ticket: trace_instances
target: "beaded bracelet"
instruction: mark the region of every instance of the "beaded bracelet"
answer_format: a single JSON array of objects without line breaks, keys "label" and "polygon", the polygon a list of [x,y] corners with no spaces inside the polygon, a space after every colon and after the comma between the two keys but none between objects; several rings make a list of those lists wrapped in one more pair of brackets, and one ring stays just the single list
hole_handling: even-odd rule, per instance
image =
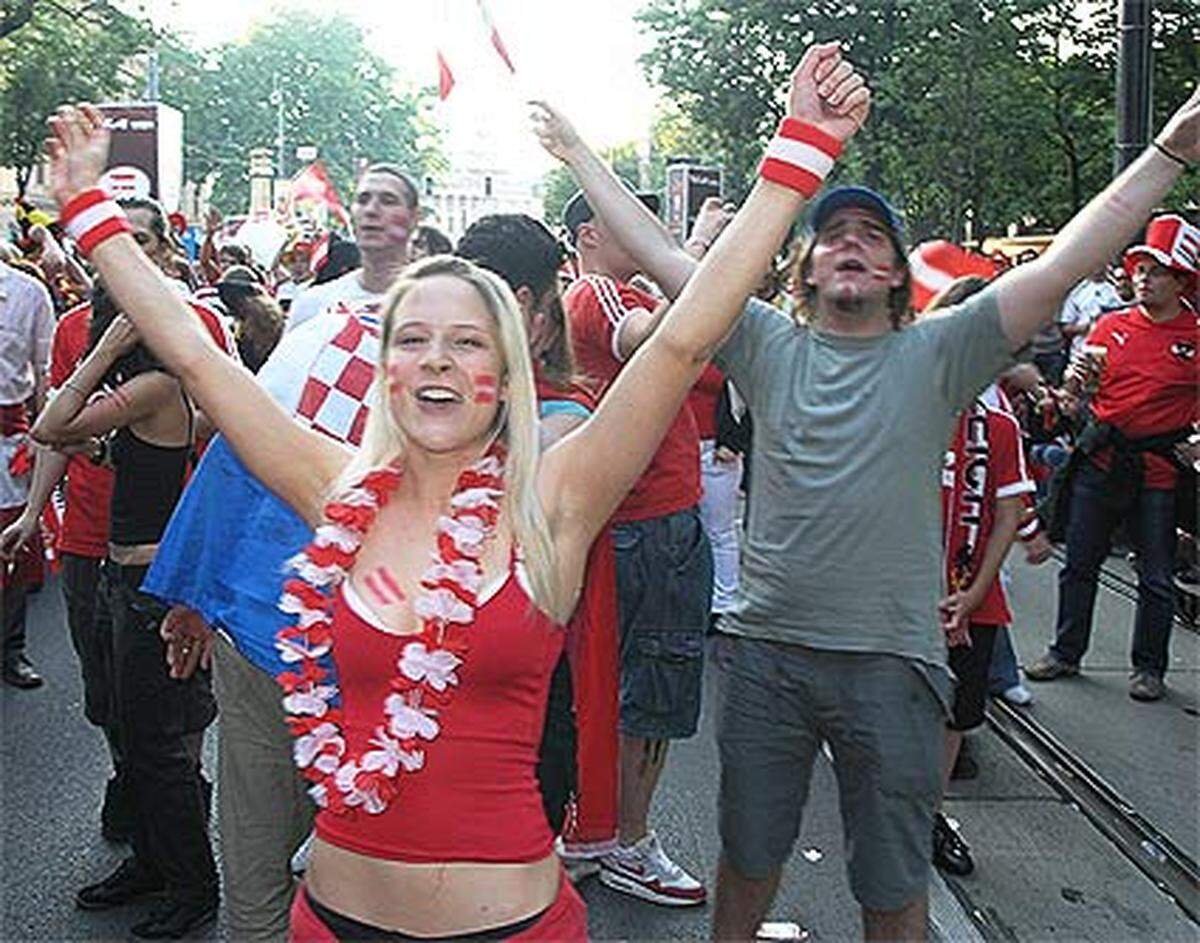
[{"label": "beaded bracelet", "polygon": [[71,236],[85,255],[89,255],[102,242],[118,234],[132,232],[129,222],[120,206],[101,188],[93,187],[76,194],[62,209],[60,220],[67,234]]},{"label": "beaded bracelet", "polygon": [[843,148],[842,142],[813,125],[790,117],[783,119],[775,136],[770,143],[759,168],[759,175],[764,179],[790,188],[810,199],[817,192]]}]

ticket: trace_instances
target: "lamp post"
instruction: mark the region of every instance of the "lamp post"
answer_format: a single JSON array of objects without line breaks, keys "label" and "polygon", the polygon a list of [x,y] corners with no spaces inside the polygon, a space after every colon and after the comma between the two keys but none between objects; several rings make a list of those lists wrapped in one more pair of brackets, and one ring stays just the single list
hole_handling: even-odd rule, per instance
[{"label": "lamp post", "polygon": [[1114,176],[1135,160],[1149,143],[1151,88],[1151,21],[1153,0],[1121,0],[1118,25],[1119,35],[1119,56],[1116,93],[1116,135],[1113,165]]}]

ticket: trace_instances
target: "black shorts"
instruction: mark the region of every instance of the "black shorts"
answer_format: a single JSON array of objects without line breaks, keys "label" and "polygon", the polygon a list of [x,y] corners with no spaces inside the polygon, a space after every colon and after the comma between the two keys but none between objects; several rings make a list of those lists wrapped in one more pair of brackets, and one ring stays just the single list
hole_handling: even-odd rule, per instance
[{"label": "black shorts", "polygon": [[982,725],[989,683],[989,668],[998,626],[972,623],[969,628],[971,644],[953,647],[948,650],[949,666],[956,679],[952,714],[952,718],[948,724],[950,729],[961,731],[971,730]]}]

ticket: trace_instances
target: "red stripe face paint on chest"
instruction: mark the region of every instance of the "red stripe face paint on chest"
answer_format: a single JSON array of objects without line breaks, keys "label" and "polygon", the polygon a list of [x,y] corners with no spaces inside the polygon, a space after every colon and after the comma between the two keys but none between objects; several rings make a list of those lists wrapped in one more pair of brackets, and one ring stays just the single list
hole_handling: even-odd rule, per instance
[{"label": "red stripe face paint on chest", "polygon": [[364,586],[374,602],[383,606],[402,604],[407,597],[395,577],[386,567],[380,566],[368,573],[364,578]]}]

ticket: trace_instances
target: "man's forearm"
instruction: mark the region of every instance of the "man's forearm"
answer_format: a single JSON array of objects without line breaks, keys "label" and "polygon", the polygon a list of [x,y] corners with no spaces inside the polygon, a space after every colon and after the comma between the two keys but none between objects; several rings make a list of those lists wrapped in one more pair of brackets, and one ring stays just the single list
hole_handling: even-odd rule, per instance
[{"label": "man's forearm", "polygon": [[593,210],[647,276],[654,280],[668,298],[675,299],[696,267],[696,261],[683,250],[657,218],[631,193],[597,154],[583,143],[570,155],[568,163]]},{"label": "man's forearm", "polygon": [[1099,268],[1125,246],[1171,189],[1182,172],[1183,167],[1150,147],[1099,195],[1094,198],[1062,229],[1039,259],[1010,271],[999,279],[997,287],[1004,330],[1015,346],[1021,346],[1061,308],[1061,301],[1072,286]]}]

